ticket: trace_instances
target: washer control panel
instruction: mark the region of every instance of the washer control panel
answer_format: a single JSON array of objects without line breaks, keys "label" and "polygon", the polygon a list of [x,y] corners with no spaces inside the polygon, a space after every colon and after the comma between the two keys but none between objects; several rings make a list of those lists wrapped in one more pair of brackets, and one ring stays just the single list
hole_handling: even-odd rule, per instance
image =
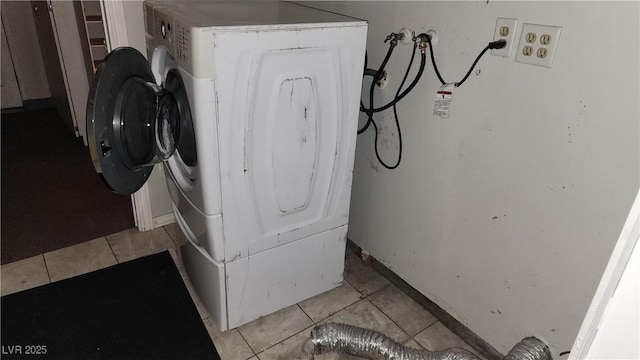
[{"label": "washer control panel", "polygon": [[[195,70],[194,57],[195,48],[202,53],[204,48],[209,49],[203,52],[211,55],[213,46],[213,42],[209,40],[202,42],[201,40],[198,46],[194,46],[194,39],[202,39],[200,27],[193,26],[192,22],[188,16],[162,3],[146,0],[143,7],[145,20],[146,37],[147,57],[150,61],[156,47],[163,45],[168,49],[167,54],[175,64],[184,70],[191,73]],[[208,70],[211,62],[204,62]],[[198,56],[198,58],[195,62],[201,62],[202,56]]]},{"label": "washer control panel", "polygon": [[173,20],[165,16],[155,9],[154,20],[154,24],[155,46],[164,45],[168,48],[171,55],[174,56],[174,33]]},{"label": "washer control panel", "polygon": [[190,40],[191,38],[191,29],[183,25],[176,21],[175,26],[174,40],[175,52],[176,61],[181,62],[189,62],[191,54],[190,48],[191,48]]},{"label": "washer control panel", "polygon": [[165,45],[169,50],[169,54],[178,65],[184,66],[190,63],[191,49],[190,45],[191,33],[191,28],[183,24],[175,17],[171,16],[166,9],[161,7],[154,9],[154,19],[155,37],[154,46]]}]

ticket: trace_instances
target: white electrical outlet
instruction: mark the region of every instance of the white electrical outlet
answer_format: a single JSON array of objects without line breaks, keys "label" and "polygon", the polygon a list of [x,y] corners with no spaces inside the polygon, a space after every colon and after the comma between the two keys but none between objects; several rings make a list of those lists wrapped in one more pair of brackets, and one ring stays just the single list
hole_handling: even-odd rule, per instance
[{"label": "white electrical outlet", "polygon": [[521,35],[519,40],[519,44],[516,51],[516,62],[551,68],[555,59],[557,47],[562,27],[524,23],[522,27]]},{"label": "white electrical outlet", "polygon": [[512,18],[498,18],[496,22],[496,26],[494,32],[494,36],[493,40],[495,41],[503,39],[507,42],[505,47],[501,49],[492,49],[490,54],[505,57],[510,57],[516,40],[517,26],[518,19]]}]

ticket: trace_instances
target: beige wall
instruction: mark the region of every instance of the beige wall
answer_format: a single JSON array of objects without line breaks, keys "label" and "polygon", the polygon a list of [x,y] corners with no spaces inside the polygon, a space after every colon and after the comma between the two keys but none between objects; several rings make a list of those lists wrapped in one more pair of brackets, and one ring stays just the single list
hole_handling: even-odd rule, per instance
[{"label": "beige wall", "polygon": [[146,56],[146,46],[144,20],[142,7],[143,1],[141,0],[130,0],[123,3],[125,19],[127,26],[127,35],[130,41],[131,46],[139,50],[142,54]]},{"label": "beige wall", "polygon": [[[492,38],[497,17],[513,17],[525,22],[563,26],[553,69],[525,65],[487,54],[479,63],[480,76],[473,74],[461,88],[455,90],[450,119],[441,119],[431,115],[435,93],[440,85],[429,61],[423,78],[414,91],[398,107],[404,142],[403,162],[395,172],[382,169],[374,155],[372,129],[358,138],[349,229],[350,238],[500,351],[505,352],[524,336],[535,335],[549,342],[555,359],[561,351],[570,350],[579,328],[639,186],[640,161],[639,128],[639,4],[635,2],[561,2],[451,1],[389,2],[350,1],[344,2],[314,2],[313,5],[369,20],[368,54],[370,66],[378,66],[388,47],[382,40],[390,33],[408,27],[417,31],[437,30],[439,40],[434,51],[441,74],[448,81],[459,81],[479,52]],[[389,64],[389,86],[378,94],[378,105],[391,99],[408,61],[409,46],[399,46]],[[381,156],[390,163],[397,155],[398,141],[390,111],[379,116]]]},{"label": "beige wall", "polygon": [[39,44],[30,1],[2,1],[1,8],[1,15],[9,47],[13,60],[16,74],[21,91],[21,95],[23,100],[46,98],[50,97],[50,93]]}]

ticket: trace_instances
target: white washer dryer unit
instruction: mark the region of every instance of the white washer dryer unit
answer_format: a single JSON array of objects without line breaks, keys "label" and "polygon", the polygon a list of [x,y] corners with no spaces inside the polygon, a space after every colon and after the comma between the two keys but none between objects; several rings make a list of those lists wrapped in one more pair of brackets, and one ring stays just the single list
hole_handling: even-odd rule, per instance
[{"label": "white washer dryer unit", "polygon": [[224,3],[144,1],[149,65],[141,54],[130,48],[115,49],[105,60],[94,80],[87,116],[92,137],[91,152],[98,171],[112,190],[129,195],[143,184],[151,170],[150,163],[163,161],[176,218],[187,241],[181,249],[182,260],[195,290],[220,330],[230,329],[340,285],[342,281],[350,195],[367,27],[365,21],[285,2]]}]

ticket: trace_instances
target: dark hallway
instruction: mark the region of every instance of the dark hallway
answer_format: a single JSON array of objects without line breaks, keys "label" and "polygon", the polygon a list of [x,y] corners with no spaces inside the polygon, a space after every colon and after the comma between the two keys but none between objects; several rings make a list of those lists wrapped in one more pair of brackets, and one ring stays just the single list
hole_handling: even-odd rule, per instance
[{"label": "dark hallway", "polygon": [[130,197],[113,194],[102,184],[93,167],[88,149],[83,146],[81,139],[74,136],[59,118],[55,109],[42,109],[2,114],[1,124],[2,137],[1,155],[2,207],[1,222],[1,264],[15,261],[134,227],[133,214]]}]

